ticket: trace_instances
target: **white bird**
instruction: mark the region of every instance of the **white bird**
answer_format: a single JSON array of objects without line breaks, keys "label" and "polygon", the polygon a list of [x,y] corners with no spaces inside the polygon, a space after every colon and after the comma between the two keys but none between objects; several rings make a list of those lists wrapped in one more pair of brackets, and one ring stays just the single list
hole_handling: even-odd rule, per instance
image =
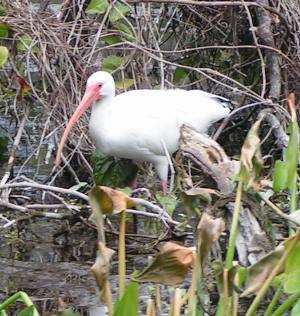
[{"label": "white bird", "polygon": [[153,163],[162,182],[163,192],[167,192],[168,160],[166,154],[166,150],[171,154],[178,150],[180,127],[184,124],[188,125],[201,132],[205,132],[211,124],[227,116],[230,112],[230,101],[225,98],[199,90],[141,90],[134,90],[115,95],[115,85],[113,77],[108,72],[98,71],[90,76],[87,82],[85,94],[65,129],[58,148],[55,164],[59,165],[64,144],[71,129],[86,110],[93,104],[89,126],[89,132],[97,147],[102,153],[112,156],[140,161],[147,161]]}]

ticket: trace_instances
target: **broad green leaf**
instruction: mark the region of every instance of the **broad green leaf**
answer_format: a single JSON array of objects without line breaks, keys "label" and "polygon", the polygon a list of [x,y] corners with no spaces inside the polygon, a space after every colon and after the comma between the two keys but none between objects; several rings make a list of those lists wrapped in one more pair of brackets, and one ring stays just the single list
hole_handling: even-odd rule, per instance
[{"label": "broad green leaf", "polygon": [[81,314],[75,313],[73,312],[71,308],[69,308],[57,314],[60,316],[78,316]]},{"label": "broad green leaf", "polygon": [[5,7],[1,4],[0,5],[0,16],[5,16],[6,15],[6,11]]},{"label": "broad green leaf", "polygon": [[112,55],[103,59],[102,66],[102,70],[105,71],[110,72],[110,73],[119,68],[127,62],[128,58],[128,56],[125,56],[121,57],[116,55]]},{"label": "broad green leaf", "polygon": [[287,187],[289,191],[293,193],[291,199],[294,199],[294,203],[291,202],[291,204],[296,205],[295,199],[296,197],[295,193],[296,189],[297,175],[297,171],[299,156],[299,127],[298,127],[296,110],[295,97],[292,92],[288,97],[288,101],[292,117],[292,120],[288,128],[289,135],[289,140],[287,148],[283,151],[283,161],[276,161],[274,173],[274,181],[273,186],[275,186],[274,190],[278,190],[283,189]]},{"label": "broad green leaf", "polygon": [[111,45],[116,44],[122,42],[122,40],[119,36],[113,35],[106,35],[108,36],[104,36],[102,39],[106,44]]},{"label": "broad green leaf", "polygon": [[19,313],[18,312],[17,316],[34,316],[35,309],[34,305],[31,305],[25,308]]},{"label": "broad green leaf", "polygon": [[300,299],[298,299],[298,300],[294,306],[293,307],[291,311],[290,316],[299,316],[300,314]]},{"label": "broad green leaf", "polygon": [[292,186],[296,179],[297,173],[297,168],[299,156],[299,132],[297,122],[292,122],[291,125],[291,132],[288,146],[286,150],[285,156],[286,162],[288,165],[288,184],[290,191]]},{"label": "broad green leaf", "polygon": [[105,13],[109,5],[108,1],[106,0],[91,0],[91,1],[85,11],[87,13],[93,14],[96,13],[101,14]]},{"label": "broad green leaf", "polygon": [[6,63],[8,58],[9,52],[7,48],[8,47],[2,46],[0,46],[0,68],[4,66]]},{"label": "broad green leaf", "polygon": [[286,162],[284,162],[279,160],[275,162],[273,177],[273,188],[274,192],[279,192],[284,189],[287,188],[288,182],[288,170]]},{"label": "broad green leaf", "polygon": [[138,169],[136,165],[130,160],[124,159],[119,159],[117,160],[113,157],[104,155],[98,151],[92,158],[93,164],[93,174],[96,185],[100,185],[114,187],[122,187],[130,185],[133,181],[137,173]]},{"label": "broad green leaf", "polygon": [[119,20],[112,25],[116,28],[116,29],[122,32],[126,37],[128,41],[133,41],[134,39],[133,33],[131,28],[126,24]]},{"label": "broad green leaf", "polygon": [[123,18],[127,15],[130,10],[127,6],[121,3],[117,2],[113,7],[110,13],[109,14],[109,20],[112,24],[113,23]]},{"label": "broad green leaf", "polygon": [[183,82],[188,76],[187,72],[184,69],[177,67],[174,73],[174,75],[173,79],[175,84],[178,84]]},{"label": "broad green leaf", "polygon": [[8,25],[4,23],[0,23],[0,37],[4,38],[8,38],[9,34],[9,29],[10,29]]},{"label": "broad green leaf", "polygon": [[294,293],[298,291],[299,291],[300,285],[300,244],[298,244],[289,255],[286,261],[285,270],[285,274],[286,280],[284,286],[284,288],[285,292],[290,293]]},{"label": "broad green leaf", "polygon": [[22,52],[30,50],[31,52],[35,53],[39,52],[39,48],[35,46],[32,46],[32,41],[31,37],[27,35],[23,35],[17,43],[16,47],[19,52]]},{"label": "broad green leaf", "polygon": [[167,196],[162,193],[163,192],[159,192],[161,191],[157,192],[155,196],[158,201],[160,204],[161,205],[166,208],[166,209],[169,214],[172,214],[176,207],[177,203],[177,197],[174,195],[167,195]]},{"label": "broad green leaf", "polygon": [[138,284],[135,282],[130,282],[125,291],[121,299],[115,304],[113,316],[126,316],[124,315],[133,316],[137,316],[138,314]]},{"label": "broad green leaf", "polygon": [[133,85],[135,81],[133,79],[125,78],[124,80],[120,81],[115,81],[115,85],[118,90],[123,90],[127,89]]}]

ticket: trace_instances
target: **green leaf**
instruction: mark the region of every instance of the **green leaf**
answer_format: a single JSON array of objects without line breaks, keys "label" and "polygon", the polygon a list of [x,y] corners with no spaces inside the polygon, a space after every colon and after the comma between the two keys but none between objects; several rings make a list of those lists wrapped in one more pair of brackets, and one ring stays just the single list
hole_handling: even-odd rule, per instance
[{"label": "green leaf", "polygon": [[6,63],[8,58],[9,52],[7,48],[8,47],[2,46],[0,46],[0,68],[2,68]]},{"label": "green leaf", "polygon": [[35,309],[34,305],[31,305],[25,308],[19,313],[16,315],[21,316],[34,316],[34,313]]},{"label": "green leaf", "polygon": [[127,62],[128,58],[128,56],[121,57],[116,55],[112,55],[103,59],[102,66],[102,70],[110,73],[119,68]]},{"label": "green leaf", "polygon": [[9,34],[9,29],[10,29],[8,25],[4,23],[0,23],[0,37],[4,38],[8,38]]},{"label": "green leaf", "polygon": [[138,284],[135,282],[130,282],[125,291],[122,297],[115,305],[113,316],[126,316],[124,315],[137,316],[138,314]]},{"label": "green leaf", "polygon": [[116,29],[122,32],[126,37],[128,41],[133,41],[134,39],[133,33],[131,28],[126,24],[120,21],[118,21],[113,24],[113,25]]},{"label": "green leaf", "polygon": [[273,177],[273,188],[274,192],[279,192],[284,189],[287,188],[288,180],[288,171],[287,164],[284,162],[279,160],[275,162]]},{"label": "green leaf", "polygon": [[160,204],[161,205],[166,208],[167,212],[172,215],[172,214],[176,207],[177,203],[177,197],[174,195],[169,195],[165,196],[162,192],[158,191],[155,196],[158,201]]},{"label": "green leaf", "polygon": [[125,78],[124,80],[120,81],[115,81],[115,85],[118,90],[123,90],[127,89],[133,85],[135,81],[133,79]]},{"label": "green leaf", "polygon": [[298,299],[298,300],[294,306],[293,307],[291,311],[290,316],[299,316],[300,314],[300,299]]},{"label": "green leaf", "polygon": [[283,161],[276,161],[274,170],[273,179],[273,188],[276,193],[283,189],[287,188],[292,192],[294,184],[297,179],[297,170],[299,155],[299,130],[297,122],[291,122],[287,130],[290,132],[289,142],[287,147],[283,153]]},{"label": "green leaf", "polygon": [[127,6],[121,3],[117,2],[113,7],[113,8],[109,14],[109,20],[112,24],[113,23],[123,18],[127,15],[130,10]]},{"label": "green leaf", "polygon": [[291,191],[291,187],[296,180],[297,174],[297,170],[299,155],[299,132],[297,122],[292,122],[291,125],[291,132],[289,141],[288,146],[285,153],[285,159],[288,165],[288,186]]},{"label": "green leaf", "polygon": [[92,0],[89,4],[85,11],[87,13],[94,14],[96,13],[101,14],[105,13],[109,5],[107,0]]},{"label": "green leaf", "polygon": [[1,4],[0,5],[0,16],[5,16],[6,15],[6,11],[5,7]]},{"label": "green leaf", "polygon": [[80,316],[80,314],[76,313],[73,312],[71,308],[69,308],[57,314],[60,316]]},{"label": "green leaf", "polygon": [[183,82],[188,76],[187,72],[184,69],[177,67],[174,73],[174,75],[173,80],[175,84],[178,84]]},{"label": "green leaf", "polygon": [[122,42],[122,40],[119,36],[113,35],[106,35],[108,36],[104,36],[102,39],[106,44],[111,45],[116,44]]},{"label": "green leaf", "polygon": [[132,183],[132,182],[135,177],[138,170],[137,166],[130,160],[125,159],[121,159],[117,160],[113,157],[104,155],[98,151],[92,158],[93,162],[93,174],[96,185],[100,185],[112,187],[118,187],[127,186]]},{"label": "green leaf", "polygon": [[35,53],[39,52],[39,48],[33,45],[32,46],[32,41],[31,37],[27,35],[23,35],[17,43],[16,47],[18,52],[25,52],[29,50],[34,53]]},{"label": "green leaf", "polygon": [[299,266],[300,258],[300,244],[298,244],[289,255],[286,261],[285,270],[286,282],[285,280],[284,288],[285,292],[290,293],[294,293],[298,291],[299,291],[300,269],[300,264]]}]

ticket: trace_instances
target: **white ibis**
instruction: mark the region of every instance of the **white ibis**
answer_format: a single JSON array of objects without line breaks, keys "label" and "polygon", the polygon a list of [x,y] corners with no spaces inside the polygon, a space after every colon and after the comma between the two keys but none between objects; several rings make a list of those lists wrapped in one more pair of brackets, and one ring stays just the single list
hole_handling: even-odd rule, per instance
[{"label": "white ibis", "polygon": [[211,124],[227,116],[230,111],[230,101],[225,98],[199,90],[134,90],[115,95],[115,85],[113,77],[108,72],[98,71],[90,76],[87,82],[85,94],[65,129],[58,148],[55,164],[59,165],[63,146],[71,129],[85,111],[93,104],[89,126],[89,131],[98,148],[102,153],[116,157],[151,162],[153,163],[162,182],[163,192],[167,191],[168,160],[166,156],[166,149],[171,154],[178,150],[179,133],[181,125],[186,124],[201,132],[205,132]]}]

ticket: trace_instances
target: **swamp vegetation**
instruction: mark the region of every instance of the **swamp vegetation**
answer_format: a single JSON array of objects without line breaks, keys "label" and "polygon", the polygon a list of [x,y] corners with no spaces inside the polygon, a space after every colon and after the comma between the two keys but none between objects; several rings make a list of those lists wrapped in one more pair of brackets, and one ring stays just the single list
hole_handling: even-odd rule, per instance
[{"label": "swamp vegetation", "polygon": [[[179,0],[64,0],[58,1],[0,0],[0,160],[1,164],[0,187],[0,315],[112,315],[116,316],[155,315],[229,315],[300,315],[300,264],[299,155],[300,47],[300,5],[298,0],[209,1]],[[96,152],[87,131],[89,116],[84,116],[73,130],[59,168],[53,166],[54,156],[62,130],[80,100],[88,76],[99,69],[112,73],[116,83],[117,93],[134,89],[200,89],[232,99],[235,106],[229,117],[213,126],[206,136],[182,125],[179,151],[170,160],[169,194],[165,197],[160,191],[159,182],[151,165],[108,157]],[[128,189],[138,170],[138,189]]]}]

